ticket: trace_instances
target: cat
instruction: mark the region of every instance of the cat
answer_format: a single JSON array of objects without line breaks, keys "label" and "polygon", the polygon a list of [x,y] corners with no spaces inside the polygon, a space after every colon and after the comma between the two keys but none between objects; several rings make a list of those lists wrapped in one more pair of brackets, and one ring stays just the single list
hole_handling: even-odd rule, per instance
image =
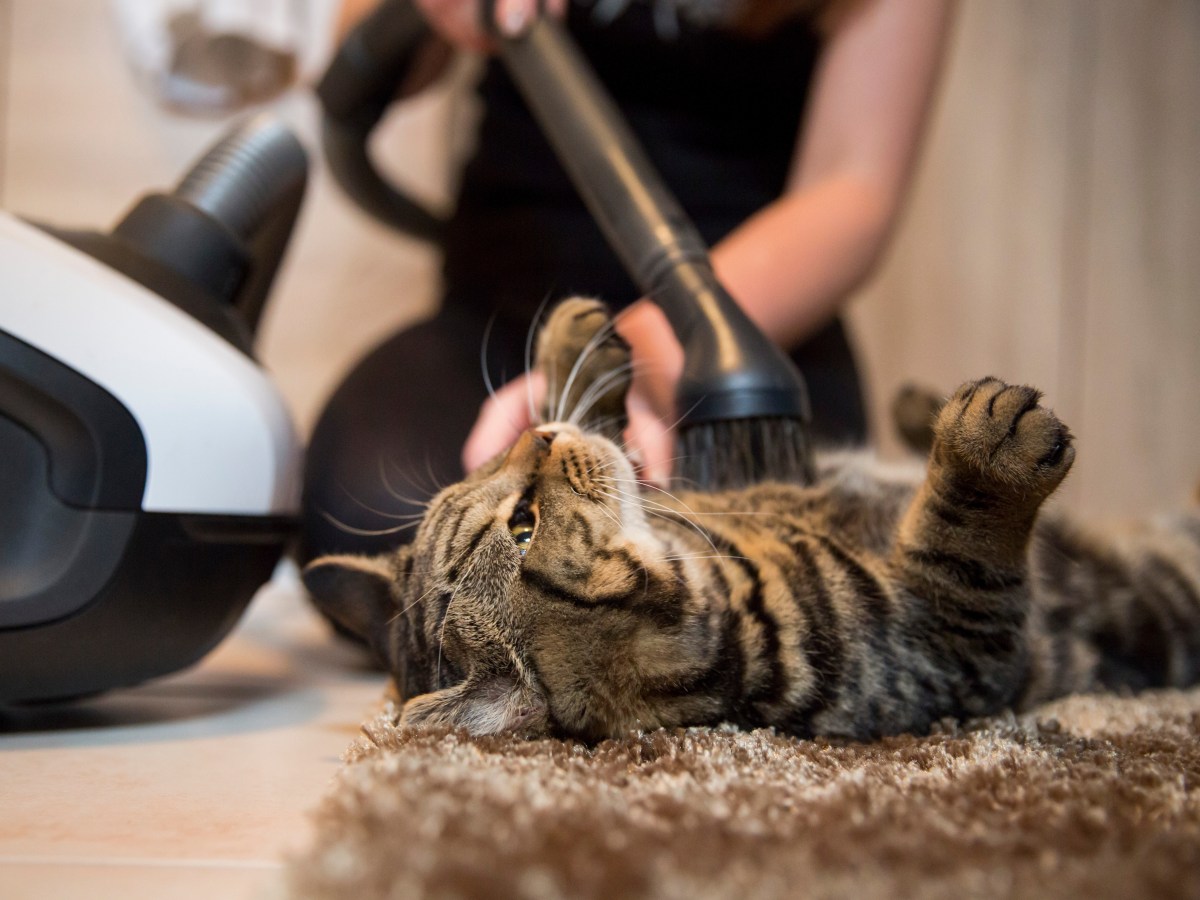
[{"label": "cat", "polygon": [[730,723],[744,728],[766,726],[795,735],[865,740],[902,732],[924,733],[943,718],[967,719],[1030,706],[1067,693],[1187,685],[1200,678],[1200,508],[1101,536],[1038,510],[1070,470],[1075,453],[1071,434],[1031,388],[986,378],[964,385],[937,408],[926,407],[928,466],[911,472],[885,467],[864,452],[839,452],[820,457],[815,484],[806,487],[768,483],[734,492],[672,494],[641,484],[619,443],[630,370],[629,352],[601,302],[575,297],[556,306],[538,337],[537,360],[549,386],[543,424],[524,432],[512,448],[433,499],[412,543],[382,557],[329,556],[308,565],[303,580],[319,606],[338,623],[369,640],[393,674],[403,705],[401,724],[458,726],[476,734],[506,732],[596,740],[654,728]]}]

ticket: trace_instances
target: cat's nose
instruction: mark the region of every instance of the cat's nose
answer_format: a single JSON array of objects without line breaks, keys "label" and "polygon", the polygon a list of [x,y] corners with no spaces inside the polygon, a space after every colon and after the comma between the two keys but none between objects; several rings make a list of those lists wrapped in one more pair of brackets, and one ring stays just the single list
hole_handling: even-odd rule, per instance
[{"label": "cat's nose", "polygon": [[532,428],[523,432],[509,451],[507,458],[508,465],[522,467],[526,467],[534,465],[548,454],[555,435],[554,432],[549,432],[541,428]]},{"label": "cat's nose", "polygon": [[579,428],[572,424],[565,422],[550,422],[538,425],[531,429],[536,432],[549,442],[551,442],[559,435],[566,434],[577,438],[581,433]]}]

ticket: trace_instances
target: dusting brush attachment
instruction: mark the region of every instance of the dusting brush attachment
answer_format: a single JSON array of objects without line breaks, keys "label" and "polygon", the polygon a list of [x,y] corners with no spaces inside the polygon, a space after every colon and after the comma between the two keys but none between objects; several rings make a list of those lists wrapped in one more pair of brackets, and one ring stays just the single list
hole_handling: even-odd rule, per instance
[{"label": "dusting brush attachment", "polygon": [[647,279],[650,296],[664,311],[684,351],[684,366],[676,390],[676,454],[673,482],[682,489],[733,490],[769,481],[809,484],[816,478],[810,434],[811,410],[806,384],[792,361],[753,324],[716,278],[707,259],[683,240],[671,248],[674,259]]},{"label": "dusting brush attachment", "polygon": [[814,479],[808,430],[803,423],[788,417],[751,418],[695,424],[679,431],[676,444],[679,457],[673,479],[680,488],[702,485],[709,491],[733,490],[773,481],[810,484]]}]

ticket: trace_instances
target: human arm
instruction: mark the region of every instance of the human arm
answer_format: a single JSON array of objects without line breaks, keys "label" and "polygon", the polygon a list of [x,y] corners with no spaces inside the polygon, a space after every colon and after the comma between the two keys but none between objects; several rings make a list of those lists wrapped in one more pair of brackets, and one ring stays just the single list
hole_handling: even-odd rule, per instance
[{"label": "human arm", "polygon": [[[849,292],[868,275],[898,214],[932,96],[950,17],[951,0],[866,0],[853,8],[829,37],[815,77],[810,105],[789,191],[758,212],[711,250],[718,278],[766,334],[783,346],[795,345],[830,320]],[[661,311],[643,300],[622,315],[617,326],[633,347],[637,370],[630,405],[671,424],[674,388],[683,358]],[[505,396],[487,403],[464,449],[464,464],[470,469],[506,445],[526,423],[521,408]],[[670,438],[659,427],[655,437],[633,437],[641,446],[650,475],[660,478],[668,467]],[[650,425],[631,407],[631,426],[636,430]]]},{"label": "human arm", "polygon": [[951,0],[871,0],[857,5],[830,37],[816,72],[811,101],[789,191],[757,213],[713,248],[712,258],[718,277],[765,333],[783,346],[794,346],[829,321],[849,292],[864,280],[879,256],[896,219],[910,178],[936,82],[950,20]]}]

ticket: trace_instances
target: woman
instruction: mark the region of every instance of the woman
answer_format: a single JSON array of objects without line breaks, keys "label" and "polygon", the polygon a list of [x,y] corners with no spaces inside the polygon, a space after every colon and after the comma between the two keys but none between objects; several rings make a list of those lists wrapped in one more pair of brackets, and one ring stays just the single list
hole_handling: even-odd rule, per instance
[{"label": "woman", "polygon": [[[853,354],[837,314],[841,304],[870,271],[898,214],[931,98],[949,22],[950,0],[748,0],[738,7],[718,0],[603,0],[585,5],[552,0],[547,13],[563,17],[670,188],[710,244],[717,276],[755,322],[796,360],[810,388],[816,438],[845,443],[865,438],[865,415]],[[477,149],[467,167],[445,248],[445,298],[438,317],[390,339],[368,356],[336,392],[314,432],[306,481],[307,550],[373,552],[405,538],[397,529],[430,493],[505,448],[528,423],[525,347],[530,322],[544,300],[579,293],[600,296],[615,308],[629,304],[617,326],[633,348],[637,371],[630,401],[630,439],[641,451],[646,477],[662,481],[669,472],[673,388],[683,359],[661,312],[637,295],[499,64],[491,61],[478,88],[485,107]],[[438,35],[456,46],[485,52],[492,46],[479,24],[477,0],[416,0]],[[534,17],[537,0],[499,0],[495,13],[499,29],[517,35]],[[481,346],[499,390],[487,400],[479,363]]]}]

